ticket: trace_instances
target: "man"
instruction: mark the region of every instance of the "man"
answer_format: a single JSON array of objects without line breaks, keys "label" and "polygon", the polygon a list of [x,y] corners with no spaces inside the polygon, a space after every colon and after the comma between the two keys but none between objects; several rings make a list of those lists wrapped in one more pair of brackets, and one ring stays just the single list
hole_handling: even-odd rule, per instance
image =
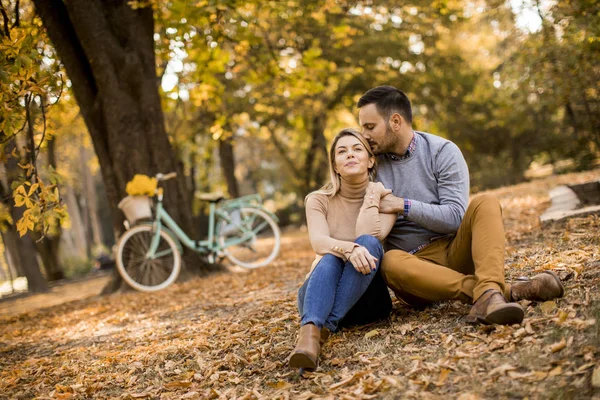
[{"label": "man", "polygon": [[391,86],[380,86],[367,91],[358,102],[359,118],[363,134],[378,157],[378,180],[394,192],[382,200],[380,207],[382,212],[397,213],[398,218],[385,243],[386,252],[381,267],[386,282],[400,300],[417,307],[444,300],[460,300],[473,305],[467,318],[468,323],[516,324],[521,322],[524,316],[523,308],[516,302],[522,299],[541,301],[563,296],[564,289],[556,274],[550,271],[540,274],[525,282],[507,285],[504,278],[504,231],[500,205],[497,199],[488,194],[475,196],[469,205],[469,173],[463,155],[455,144],[438,136],[413,130],[411,104],[403,92]]}]

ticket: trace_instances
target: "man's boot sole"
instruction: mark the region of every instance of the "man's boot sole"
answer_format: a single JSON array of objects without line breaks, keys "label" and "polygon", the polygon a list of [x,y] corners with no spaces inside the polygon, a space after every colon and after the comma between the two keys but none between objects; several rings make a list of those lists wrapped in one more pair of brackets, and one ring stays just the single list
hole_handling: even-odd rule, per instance
[{"label": "man's boot sole", "polygon": [[484,317],[478,317],[479,322],[486,324],[509,325],[516,324],[520,324],[524,317],[524,311],[522,307],[517,304],[512,304],[508,303],[503,307],[490,313]]},{"label": "man's boot sole", "polygon": [[311,357],[307,354],[296,351],[291,357],[289,361],[289,366],[293,368],[313,369],[313,370],[317,368],[317,361]]}]

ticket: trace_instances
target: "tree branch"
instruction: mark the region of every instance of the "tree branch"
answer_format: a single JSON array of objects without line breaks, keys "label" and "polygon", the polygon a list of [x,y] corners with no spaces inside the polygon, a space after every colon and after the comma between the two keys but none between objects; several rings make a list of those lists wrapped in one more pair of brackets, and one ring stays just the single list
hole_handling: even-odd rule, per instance
[{"label": "tree branch", "polygon": [[15,7],[15,21],[12,27],[19,27],[20,25],[20,13],[19,15],[20,0],[16,0]]},{"label": "tree branch", "polygon": [[2,14],[4,26],[4,33],[10,40],[9,20],[6,10],[2,2],[2,0],[0,0],[0,13]]}]

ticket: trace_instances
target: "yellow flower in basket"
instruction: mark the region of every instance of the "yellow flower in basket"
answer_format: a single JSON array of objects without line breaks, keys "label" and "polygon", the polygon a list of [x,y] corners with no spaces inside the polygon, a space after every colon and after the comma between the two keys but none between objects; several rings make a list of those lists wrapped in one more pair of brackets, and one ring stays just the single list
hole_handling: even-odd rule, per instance
[{"label": "yellow flower in basket", "polygon": [[126,191],[128,195],[133,196],[154,196],[157,186],[157,179],[153,177],[149,177],[145,175],[141,174],[136,174],[132,180],[127,183],[126,187]]}]

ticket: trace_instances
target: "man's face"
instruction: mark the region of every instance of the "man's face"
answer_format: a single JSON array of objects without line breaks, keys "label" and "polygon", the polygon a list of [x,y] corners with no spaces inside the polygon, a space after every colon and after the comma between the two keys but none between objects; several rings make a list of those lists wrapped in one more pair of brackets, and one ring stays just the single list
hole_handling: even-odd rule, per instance
[{"label": "man's face", "polygon": [[367,140],[375,155],[387,153],[392,151],[395,149],[396,137],[384,119],[379,113],[375,104],[371,103],[359,109],[359,122],[362,128],[362,135]]}]

